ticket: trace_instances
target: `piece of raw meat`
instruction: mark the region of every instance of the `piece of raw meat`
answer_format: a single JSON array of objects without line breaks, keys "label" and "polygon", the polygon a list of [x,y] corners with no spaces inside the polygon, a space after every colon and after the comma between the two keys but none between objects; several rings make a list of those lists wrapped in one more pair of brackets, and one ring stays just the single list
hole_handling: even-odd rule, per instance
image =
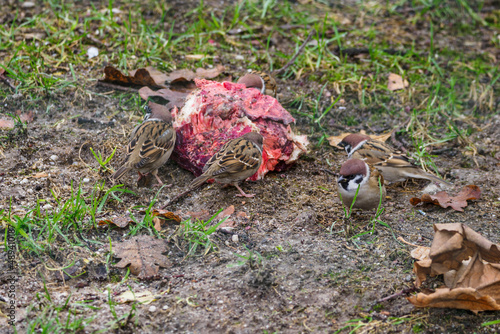
[{"label": "piece of raw meat", "polygon": [[279,103],[275,98],[262,94],[256,88],[246,88],[245,85],[229,82],[218,82],[201,79],[195,81],[198,88],[187,97],[184,105],[180,110],[175,107],[172,111],[172,115],[175,119],[173,125],[177,132],[177,141],[172,158],[184,168],[199,176],[206,162],[229,140],[239,137],[248,132],[253,131],[261,133],[264,138],[263,155],[263,162],[257,173],[248,180],[259,180],[269,171],[283,171],[299,158],[301,154],[307,151],[308,141],[306,135],[295,135],[292,131],[290,126],[295,120]]}]

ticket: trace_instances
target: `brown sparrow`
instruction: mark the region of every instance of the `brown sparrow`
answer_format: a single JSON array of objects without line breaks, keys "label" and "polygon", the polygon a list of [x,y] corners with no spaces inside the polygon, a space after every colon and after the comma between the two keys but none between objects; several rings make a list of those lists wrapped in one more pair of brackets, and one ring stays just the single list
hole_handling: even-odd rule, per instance
[{"label": "brown sparrow", "polygon": [[155,176],[161,186],[163,183],[157,175],[158,169],[167,162],[174,148],[176,137],[176,133],[172,126],[172,117],[167,107],[155,103],[149,102],[146,108],[147,112],[144,119],[143,123],[137,126],[132,132],[126,152],[126,156],[121,167],[110,177],[114,180],[120,179],[124,174],[130,170],[136,170],[139,174],[139,180],[146,174],[150,173]]},{"label": "brown sparrow", "polygon": [[250,132],[238,138],[229,141],[214,155],[210,159],[205,165],[203,169],[203,174],[192,181],[189,188],[194,189],[200,186],[209,179],[214,179],[220,183],[233,185],[239,190],[241,195],[235,195],[237,196],[252,197],[256,194],[246,194],[238,185],[239,182],[248,178],[257,172],[262,162],[262,157],[263,137],[258,133],[254,132]]},{"label": "brown sparrow", "polygon": [[254,88],[258,89],[262,93],[276,98],[277,94],[277,85],[275,79],[269,74],[265,72],[261,71],[253,71],[241,77],[240,77],[237,83],[245,84],[247,88]]},{"label": "brown sparrow", "polygon": [[378,207],[380,199],[379,177],[382,188],[382,201],[385,200],[386,193],[383,178],[378,172],[378,171],[363,161],[358,159],[349,159],[341,166],[340,175],[337,180],[337,184],[338,192],[341,196],[343,204],[347,207],[350,208],[358,188],[359,186],[359,190],[354,203],[353,208],[357,208],[365,210],[373,209]]},{"label": "brown sparrow", "polygon": [[380,141],[372,139],[369,136],[361,134],[350,134],[343,139],[338,145],[344,147],[348,155],[348,158],[360,159],[379,170],[380,172],[389,183],[403,181],[409,178],[413,178],[426,179],[431,181],[435,181],[450,185],[450,183],[424,171],[409,161],[409,158],[400,152],[393,149],[386,144]]}]

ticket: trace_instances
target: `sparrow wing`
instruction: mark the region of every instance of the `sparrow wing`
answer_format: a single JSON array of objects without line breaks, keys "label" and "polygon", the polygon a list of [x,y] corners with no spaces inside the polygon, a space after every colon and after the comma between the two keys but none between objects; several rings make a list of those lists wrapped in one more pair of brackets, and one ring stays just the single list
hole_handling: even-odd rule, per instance
[{"label": "sparrow wing", "polygon": [[134,133],[133,137],[128,146],[127,151],[135,168],[139,169],[143,167],[147,164],[153,163],[159,159],[165,154],[174,148],[176,135],[172,125],[159,120],[150,120],[143,123]]},{"label": "sparrow wing", "polygon": [[204,169],[207,175],[212,176],[225,177],[251,170],[257,169],[260,165],[262,161],[262,154],[258,147],[252,142],[246,139],[238,138],[225,144],[221,150],[210,159]]}]

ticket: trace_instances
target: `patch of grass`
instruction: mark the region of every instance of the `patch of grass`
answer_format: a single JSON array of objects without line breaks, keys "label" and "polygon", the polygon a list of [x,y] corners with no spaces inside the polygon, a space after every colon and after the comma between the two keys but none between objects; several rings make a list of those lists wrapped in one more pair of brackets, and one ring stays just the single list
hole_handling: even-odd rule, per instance
[{"label": "patch of grass", "polygon": [[222,210],[222,208],[207,221],[203,221],[198,219],[192,220],[191,218],[181,223],[181,227],[179,233],[188,244],[188,251],[186,256],[192,256],[196,254],[198,247],[202,249],[204,256],[216,248],[216,244],[211,239],[211,235],[217,230],[218,226],[224,222],[228,218],[226,217],[212,225],[210,225],[213,220],[217,218],[217,217]]},{"label": "patch of grass", "polygon": [[235,267],[248,265],[249,268],[253,269],[257,267],[261,267],[263,259],[261,254],[245,246],[246,252],[247,253],[243,255],[236,253],[232,253],[241,259],[236,262],[237,263],[232,263],[227,265],[228,268],[232,268]]},{"label": "patch of grass", "polygon": [[105,206],[111,197],[118,202],[123,201],[118,197],[125,193],[133,193],[119,184],[107,189],[103,183],[97,183],[90,194],[84,194],[80,185],[76,190],[72,185],[71,192],[68,199],[62,200],[52,191],[53,198],[52,203],[39,199],[34,208],[23,215],[12,214],[10,210],[1,214],[0,219],[15,230],[20,249],[29,251],[39,254],[51,249],[52,245],[58,240],[62,241],[69,246],[84,246],[79,236],[84,229],[97,228],[97,217],[103,212]]},{"label": "patch of grass", "polygon": [[[62,304],[54,302],[44,281],[44,293],[36,293],[36,302],[39,306],[35,316],[27,319],[26,328],[26,333],[78,333],[84,330],[86,326],[93,322],[96,316],[88,316],[80,315],[81,308],[100,309],[84,303],[78,302],[70,303],[72,295],[70,294]],[[28,308],[27,313],[35,313],[35,305],[33,304]]]}]

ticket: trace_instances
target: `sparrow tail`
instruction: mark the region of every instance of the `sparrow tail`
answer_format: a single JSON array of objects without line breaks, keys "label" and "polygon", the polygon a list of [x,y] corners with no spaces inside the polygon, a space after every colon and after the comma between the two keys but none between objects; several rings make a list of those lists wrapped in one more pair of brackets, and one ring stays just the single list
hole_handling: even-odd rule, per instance
[{"label": "sparrow tail", "polygon": [[436,176],[429,173],[424,173],[422,176],[416,175],[410,177],[419,178],[427,179],[429,180],[445,184],[446,185],[450,186],[452,185],[451,183],[440,178]]},{"label": "sparrow tail", "polygon": [[189,187],[192,191],[193,190],[199,187],[209,179],[210,178],[204,175],[201,175],[192,181]]},{"label": "sparrow tail", "polygon": [[115,181],[119,179],[127,172],[128,172],[130,168],[123,166],[119,168],[111,177]]}]

